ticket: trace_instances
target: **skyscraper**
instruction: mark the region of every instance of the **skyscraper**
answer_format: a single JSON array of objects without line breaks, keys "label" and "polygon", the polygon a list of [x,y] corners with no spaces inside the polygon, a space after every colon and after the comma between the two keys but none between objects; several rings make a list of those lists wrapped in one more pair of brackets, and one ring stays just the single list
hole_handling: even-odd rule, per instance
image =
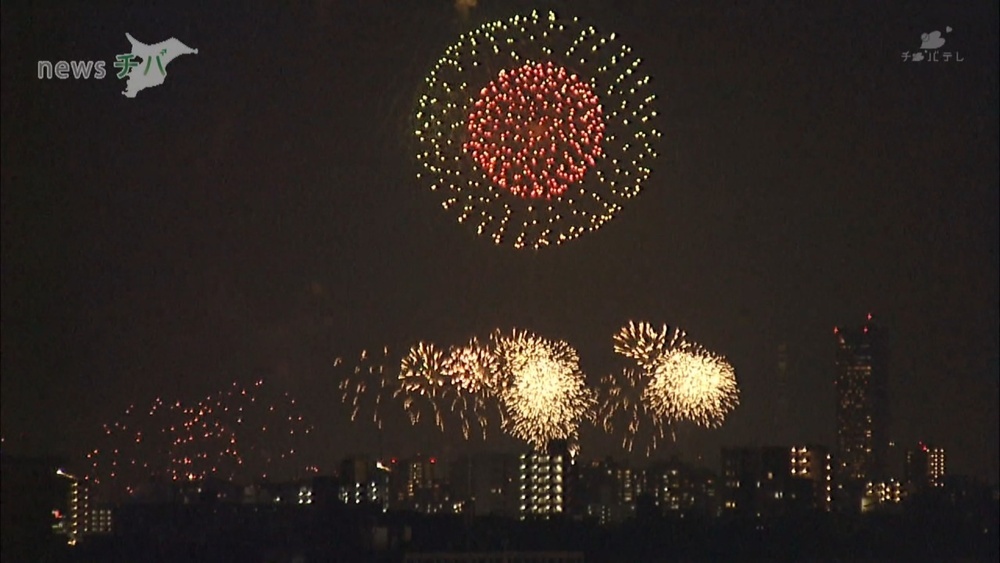
[{"label": "skyscraper", "polygon": [[837,437],[835,457],[836,469],[835,473],[838,504],[858,509],[867,483],[884,480],[888,445],[888,408],[887,345],[885,332],[873,322],[870,313],[865,323],[857,328],[834,327],[837,348],[835,364],[836,413]]}]

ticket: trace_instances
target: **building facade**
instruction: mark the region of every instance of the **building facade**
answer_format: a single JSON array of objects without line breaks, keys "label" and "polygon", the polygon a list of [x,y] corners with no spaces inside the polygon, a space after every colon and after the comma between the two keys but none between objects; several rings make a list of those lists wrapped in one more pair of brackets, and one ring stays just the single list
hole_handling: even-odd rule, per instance
[{"label": "building facade", "polygon": [[661,512],[668,515],[680,515],[716,516],[718,512],[717,487],[717,477],[709,470],[694,467],[674,458],[668,461],[655,464],[646,471],[646,484],[648,492],[652,494]]},{"label": "building facade", "polygon": [[822,512],[830,510],[832,497],[832,460],[828,450],[823,446],[806,445],[804,446],[748,448],[727,448],[722,450],[722,473],[719,479],[720,489],[721,513],[731,515],[770,517],[803,512]]},{"label": "building facade", "polygon": [[946,456],[944,448],[933,446],[920,442],[917,447],[907,450],[905,461],[905,473],[904,478],[908,489],[917,490],[929,487],[942,487],[946,476]]},{"label": "building facade", "polygon": [[[375,461],[362,457],[343,459],[339,476],[339,500],[345,504],[354,505],[363,504],[378,507],[384,512],[389,509],[389,489],[390,469],[379,461]],[[297,500],[301,490],[296,488],[295,497]]]},{"label": "building facade", "polygon": [[834,327],[836,347],[835,372],[836,408],[835,489],[834,499],[843,509],[860,510],[860,500],[864,496],[867,483],[884,481],[886,477],[886,465],[888,453],[888,349],[885,331],[868,316],[866,322],[858,328]]},{"label": "building facade", "polygon": [[546,449],[541,451],[536,450],[521,455],[519,466],[519,483],[520,495],[519,516],[522,520],[536,518],[545,519],[564,516],[570,512],[575,463],[566,441],[556,440],[549,443]]},{"label": "building facade", "polygon": [[518,456],[504,453],[482,453],[459,458],[452,465],[450,482],[453,502],[461,507],[461,512],[478,516],[516,516],[518,512],[520,491],[519,484],[519,469],[520,461]]}]

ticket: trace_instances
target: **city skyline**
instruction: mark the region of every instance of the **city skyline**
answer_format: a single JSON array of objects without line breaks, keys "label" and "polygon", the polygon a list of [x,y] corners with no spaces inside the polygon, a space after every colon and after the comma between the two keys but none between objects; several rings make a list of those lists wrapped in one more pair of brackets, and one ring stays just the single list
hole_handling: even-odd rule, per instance
[{"label": "city skyline", "polygon": [[[177,560],[190,560],[193,553],[231,553],[278,542],[286,552],[353,551],[350,561],[380,553],[409,560],[410,554],[447,553],[451,559],[480,561],[493,549],[508,556],[525,550],[540,560],[553,560],[539,549],[571,548],[581,557],[615,561],[691,559],[690,550],[706,560],[716,560],[721,552],[733,552],[727,559],[742,559],[760,550],[794,556],[869,553],[930,555],[986,554],[995,549],[996,489],[943,472],[945,450],[918,444],[916,451],[933,454],[929,465],[916,461],[906,480],[870,484],[863,503],[846,511],[833,510],[829,449],[818,446],[725,449],[721,472],[705,471],[676,458],[641,469],[610,459],[566,462],[569,452],[564,442],[533,454],[464,456],[450,463],[431,457],[392,459],[389,466],[369,459],[345,458],[336,477],[319,476],[288,482],[257,483],[249,486],[213,480],[187,482],[149,489],[129,502],[109,504],[92,495],[89,487],[75,476],[44,461],[4,458],[4,480],[7,515],[49,516],[24,520],[24,528],[41,540],[33,551],[64,552],[66,557],[141,551],[166,532],[173,534],[167,544]],[[654,549],[656,538],[679,533],[679,538]],[[607,545],[626,531],[632,538]],[[5,540],[5,555],[15,551]]]},{"label": "city skyline", "polygon": [[[521,328],[575,345],[591,384],[617,367],[609,336],[632,319],[677,326],[735,366],[741,401],[719,429],[684,428],[663,451],[715,466],[722,445],[836,444],[833,328],[872,315],[890,332],[889,393],[892,441],[905,446],[923,440],[947,448],[949,469],[995,482],[998,469],[998,334],[996,6],[944,5],[918,10],[862,3],[812,8],[640,2],[621,8],[595,2],[489,3],[460,12],[448,1],[425,6],[345,5],[314,2],[288,7],[229,8],[221,18],[206,8],[118,11],[49,5],[3,6],[3,449],[13,453],[74,455],[90,450],[103,425],[155,398],[192,403],[231,384],[263,380],[276,391],[297,397],[322,446],[320,466],[334,467],[338,452],[519,449],[522,443],[505,436],[485,444],[409,426],[402,412],[382,431],[351,420],[337,388],[362,352],[390,347],[394,361],[418,341],[453,343],[500,328]],[[578,16],[634,46],[658,96],[659,154],[641,194],[599,230],[555,248],[519,252],[479,239],[442,211],[437,197],[418,182],[412,122],[419,87],[441,53],[462,32],[538,8]],[[112,57],[123,50],[125,32],[152,42],[174,36],[200,51],[171,63],[169,81],[126,100],[117,81],[38,80],[36,61]],[[922,67],[899,56],[920,46],[920,34],[953,27],[947,41],[965,60]],[[580,441],[586,452],[619,452],[616,440],[585,427]]]},{"label": "city skyline", "polygon": [[555,441],[546,447],[526,453],[478,453],[447,459],[431,455],[379,459],[368,456],[345,457],[334,472],[289,479],[254,481],[228,481],[218,478],[151,482],[125,501],[100,493],[95,484],[70,472],[54,461],[4,458],[5,467],[16,472],[17,467],[48,465],[51,476],[68,480],[66,520],[56,513],[71,546],[87,534],[109,534],[113,510],[135,504],[183,503],[274,504],[329,507],[333,504],[392,512],[506,517],[524,521],[590,519],[603,525],[640,516],[645,496],[661,513],[708,517],[753,516],[771,519],[793,514],[837,513],[848,516],[875,511],[896,512],[904,508],[913,509],[934,498],[981,502],[996,501],[996,488],[946,471],[946,449],[920,443],[907,450],[906,474],[867,483],[862,498],[835,487],[836,462],[825,445],[811,445],[723,448],[718,471],[675,457],[637,466],[611,457],[588,459],[571,453],[565,441]]}]

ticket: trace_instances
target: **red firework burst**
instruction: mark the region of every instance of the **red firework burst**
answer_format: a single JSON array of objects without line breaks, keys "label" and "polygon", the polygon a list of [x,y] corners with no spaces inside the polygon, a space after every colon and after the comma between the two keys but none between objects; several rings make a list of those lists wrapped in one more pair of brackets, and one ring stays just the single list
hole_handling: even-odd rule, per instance
[{"label": "red firework burst", "polygon": [[560,66],[547,62],[520,66],[511,70],[502,70],[497,78],[481,90],[467,121],[468,140],[463,146],[487,177],[495,184],[521,197],[549,199],[563,195],[571,185],[581,181],[602,153],[601,144],[606,130],[600,100],[589,84]]},{"label": "red firework burst", "polygon": [[457,38],[428,73],[414,113],[414,133],[417,141],[418,179],[441,198],[442,207],[494,243],[534,249],[564,243],[605,226],[647,184],[655,154],[653,145],[660,135],[653,125],[656,113],[648,76],[640,68],[640,59],[613,33],[605,34],[579,21],[533,12],[529,15],[488,23]]}]

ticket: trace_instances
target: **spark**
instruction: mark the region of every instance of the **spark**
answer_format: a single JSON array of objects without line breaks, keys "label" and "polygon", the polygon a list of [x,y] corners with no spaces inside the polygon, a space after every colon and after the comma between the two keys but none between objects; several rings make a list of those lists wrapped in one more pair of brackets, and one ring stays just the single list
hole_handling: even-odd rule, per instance
[{"label": "spark", "polygon": [[673,421],[690,421],[704,427],[716,427],[722,424],[727,416],[740,402],[734,367],[723,357],[712,353],[697,344],[686,341],[682,333],[674,346],[656,360],[652,368],[652,376],[644,392],[644,399],[648,401],[652,411]]},{"label": "spark", "polygon": [[483,345],[474,337],[465,345],[451,348],[444,370],[453,389],[450,409],[458,415],[463,437],[469,439],[473,423],[479,427],[483,440],[487,439],[491,418],[500,418],[499,411],[495,397],[500,371],[496,356],[488,346]]},{"label": "spark", "polygon": [[592,390],[587,387],[584,375],[580,369],[577,352],[565,342],[548,340],[528,332],[514,330],[510,335],[494,333],[494,349],[500,366],[501,384],[499,395],[506,416],[505,429],[514,437],[525,441],[542,450],[552,439],[576,440],[580,421],[590,415],[595,402]]},{"label": "spark", "polygon": [[469,392],[474,393],[484,392],[495,388],[499,371],[496,355],[486,346],[479,343],[478,339],[472,338],[468,344],[452,348],[444,366],[444,372],[454,385]]},{"label": "spark", "polygon": [[443,431],[445,430],[445,420],[439,401],[445,394],[449,383],[445,373],[445,353],[433,344],[421,342],[414,346],[402,360],[399,377],[399,386],[394,393],[394,397],[402,398],[404,408],[410,416],[411,424],[417,425],[421,420],[423,411],[420,407],[425,406],[430,409],[436,426]]},{"label": "spark", "polygon": [[622,328],[614,337],[614,349],[616,353],[637,361],[640,366],[648,366],[655,362],[662,354],[668,345],[667,337],[669,329],[665,324],[658,330],[652,324],[645,322],[636,323],[631,320],[628,325]]},{"label": "spark", "polygon": [[624,368],[620,372],[607,375],[602,378],[598,390],[598,409],[596,418],[605,432],[611,435],[617,435],[624,450],[632,451],[637,443],[644,443],[646,454],[650,455],[665,437],[668,424],[667,419],[650,410],[650,406],[643,398],[643,392],[649,381],[648,373],[640,369]]},{"label": "spark", "polygon": [[[263,380],[258,380],[252,385],[242,388],[235,382],[228,388],[192,402],[153,400],[147,409],[139,411],[131,405],[121,418],[102,427],[104,445],[93,448],[87,455],[90,465],[89,478],[109,496],[136,490],[151,480],[162,482],[200,480],[212,477],[228,480],[257,478],[269,471],[298,476],[301,472],[294,463],[296,444],[312,432],[312,427],[296,409],[294,398],[286,393],[275,402],[262,393]],[[287,460],[283,467],[277,467],[278,460]]]},{"label": "spark", "polygon": [[619,433],[623,447],[630,451],[639,443],[645,443],[647,455],[657,448],[673,425],[683,422],[691,422],[704,427],[718,427],[738,404],[738,390],[734,370],[724,357],[711,353],[698,344],[688,341],[684,332],[662,325],[659,329],[649,323],[631,321],[613,336],[614,351],[635,363],[618,373],[606,376],[601,380],[598,420],[607,433]]},{"label": "spark", "polygon": [[488,23],[463,36],[447,49],[427,76],[414,113],[414,133],[417,144],[418,178],[441,197],[442,206],[462,223],[471,225],[478,234],[519,249],[561,244],[602,227],[642,190],[647,181],[655,155],[654,144],[661,134],[652,126],[657,114],[647,75],[641,72],[640,59],[614,34],[603,34],[575,19],[563,21],[553,13],[531,15]]},{"label": "spark", "polygon": [[[366,349],[361,351],[349,374],[340,381],[341,401],[351,409],[350,420],[357,423],[362,417],[370,417],[370,421],[379,429],[383,429],[382,408],[391,400],[396,389],[394,381],[390,381],[388,366],[390,362],[389,348],[384,346],[381,354],[370,354]],[[346,368],[349,364],[339,357],[334,362],[334,368]]]}]

